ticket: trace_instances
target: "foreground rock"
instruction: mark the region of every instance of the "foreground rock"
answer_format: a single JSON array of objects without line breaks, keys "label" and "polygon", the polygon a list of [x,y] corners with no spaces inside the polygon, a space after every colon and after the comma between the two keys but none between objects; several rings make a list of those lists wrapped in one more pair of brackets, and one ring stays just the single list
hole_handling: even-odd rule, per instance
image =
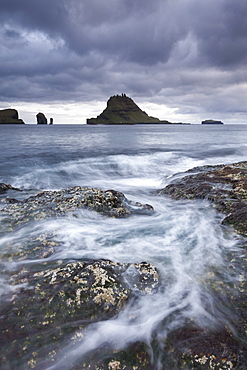
[{"label": "foreground rock", "polygon": [[0,124],[24,124],[24,121],[18,117],[18,111],[14,109],[3,109],[5,110],[0,110]]},{"label": "foreground rock", "polygon": [[206,199],[212,202],[218,211],[227,214],[223,221],[223,224],[232,225],[237,232],[247,237],[247,162],[241,162],[227,165],[207,166],[194,168],[192,171],[198,173],[187,176],[166,187],[158,192],[159,195],[167,195],[174,199]]},{"label": "foreground rock", "polygon": [[0,354],[1,369],[10,368],[26,369],[31,368],[44,368],[44,363],[50,363],[61,354],[64,339],[76,344],[84,335],[84,329],[88,324],[113,317],[124,307],[133,295],[128,280],[128,270],[131,269],[131,275],[135,288],[134,295],[153,294],[157,291],[159,284],[159,276],[156,268],[145,262],[138,264],[115,263],[105,260],[85,263],[78,261],[60,265],[62,261],[54,262],[50,267],[45,264],[41,264],[33,271],[22,270],[11,278],[12,284],[16,289],[3,297],[0,312],[0,328],[1,332],[0,341]]},{"label": "foreground rock", "polygon": [[[2,210],[3,215],[10,217],[9,222],[11,226],[28,222],[40,220],[50,217],[57,217],[81,208],[86,208],[110,217],[120,218],[128,216],[134,213],[149,213],[153,211],[153,206],[146,204],[142,204],[128,200],[123,194],[114,190],[110,190],[104,191],[100,189],[76,186],[66,190],[54,191],[45,191],[22,201],[9,200],[11,204],[7,204]],[[8,203],[9,201],[7,197],[4,201]]]},{"label": "foreground rock", "polygon": [[168,358],[172,369],[212,369],[217,370],[246,369],[246,361],[247,351],[246,346],[240,343],[224,328],[213,331],[212,330],[204,331],[198,327],[188,326],[171,333],[168,339]]}]

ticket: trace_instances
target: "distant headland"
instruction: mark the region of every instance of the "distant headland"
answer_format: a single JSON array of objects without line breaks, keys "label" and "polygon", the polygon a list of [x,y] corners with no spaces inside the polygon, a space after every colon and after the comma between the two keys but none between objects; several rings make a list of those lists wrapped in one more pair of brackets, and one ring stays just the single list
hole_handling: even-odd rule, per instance
[{"label": "distant headland", "polygon": [[[107,107],[97,118],[93,118],[87,119],[87,124],[92,125],[102,124],[107,125],[122,125],[147,124],[176,124],[166,120],[160,120],[157,118],[149,116],[146,112],[141,110],[138,106],[130,97],[126,96],[126,93],[121,95],[117,95],[111,96],[107,102]],[[181,124],[183,123],[176,123]]]},{"label": "distant headland", "polygon": [[0,124],[25,124],[25,122],[21,119],[19,119],[18,112],[17,110],[13,109],[3,109],[5,110],[0,110]]}]

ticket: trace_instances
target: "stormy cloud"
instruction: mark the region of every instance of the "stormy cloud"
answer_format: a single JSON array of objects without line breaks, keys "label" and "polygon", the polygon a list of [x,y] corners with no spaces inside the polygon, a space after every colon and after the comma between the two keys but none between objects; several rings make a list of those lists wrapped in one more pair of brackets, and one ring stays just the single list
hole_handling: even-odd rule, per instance
[{"label": "stormy cloud", "polygon": [[[213,116],[218,118],[227,117],[232,123],[237,116],[239,121],[244,122],[247,108],[245,102],[247,95],[247,0],[239,0],[235,3],[231,0],[209,0],[205,2],[194,0],[56,0],[51,1],[23,0],[2,0],[0,16],[0,92],[1,108],[16,102],[51,104],[89,104],[96,101],[106,101],[111,95],[124,92],[133,98],[140,105],[150,102],[158,105],[164,105],[182,115],[206,118]],[[165,119],[169,117],[161,117],[157,109],[157,117]]]}]

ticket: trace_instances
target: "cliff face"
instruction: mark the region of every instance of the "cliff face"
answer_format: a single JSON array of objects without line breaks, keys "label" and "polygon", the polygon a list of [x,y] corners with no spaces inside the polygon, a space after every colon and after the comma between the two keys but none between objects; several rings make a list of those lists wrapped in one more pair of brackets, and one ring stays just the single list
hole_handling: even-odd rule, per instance
[{"label": "cliff face", "polygon": [[37,124],[47,124],[47,120],[46,116],[42,113],[41,112],[36,115],[37,120]]},{"label": "cliff face", "polygon": [[146,112],[142,111],[131,98],[128,97],[124,94],[120,95],[111,96],[107,103],[107,108],[96,118],[87,119],[87,124],[127,124],[148,123],[158,123],[161,121],[157,118],[151,117],[146,114]]},{"label": "cliff face", "polygon": [[24,124],[23,120],[18,118],[18,114],[17,110],[13,109],[3,109],[5,110],[0,110],[0,124]]}]

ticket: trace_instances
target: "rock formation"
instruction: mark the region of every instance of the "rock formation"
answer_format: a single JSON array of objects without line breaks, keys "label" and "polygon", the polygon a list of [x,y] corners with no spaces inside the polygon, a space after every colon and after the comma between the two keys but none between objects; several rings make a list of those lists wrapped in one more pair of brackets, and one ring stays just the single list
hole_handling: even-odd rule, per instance
[{"label": "rock formation", "polygon": [[23,120],[18,118],[18,111],[14,109],[3,109],[5,110],[0,110],[0,124],[24,124],[24,122]]},{"label": "rock formation", "polygon": [[[65,189],[58,191],[45,191],[22,201],[15,201],[11,199],[11,204],[7,204],[2,210],[2,214],[11,215],[12,221],[9,222],[16,225],[22,223],[28,222],[32,220],[39,220],[51,217],[56,217],[65,214],[69,212],[73,212],[80,208],[86,208],[97,212],[109,217],[120,218],[129,216],[132,214],[148,214],[153,212],[153,206],[146,204],[142,204],[128,200],[123,193],[113,190],[104,191],[98,188],[91,188],[77,186]],[[9,203],[8,198],[4,202]]]},{"label": "rock formation", "polygon": [[[114,318],[129,304],[140,297],[147,295],[165,294],[169,281],[162,281],[162,276],[155,266],[147,262],[135,263],[131,262],[127,263],[107,260],[59,260],[47,258],[62,246],[55,235],[41,233],[43,235],[33,236],[20,248],[14,239],[11,249],[11,237],[6,251],[1,249],[1,261],[23,261],[23,263],[6,271],[11,289],[2,294],[0,312],[0,369],[50,368],[53,364],[57,368],[57,360],[66,359],[87,334],[91,324]],[[140,341],[132,343],[122,350],[106,343],[101,347],[91,351],[88,356],[82,358],[70,368],[85,370],[90,368],[106,370],[111,369],[127,369],[148,370],[155,369],[153,352],[164,369],[246,369],[247,348],[246,344],[247,322],[246,310],[247,294],[247,281],[245,276],[247,259],[244,247],[240,254],[237,249],[229,252],[224,262],[224,268],[227,272],[234,271],[238,276],[234,282],[222,279],[222,273],[216,270],[211,270],[206,273],[204,283],[213,293],[216,302],[223,302],[225,307],[232,307],[231,319],[221,325],[204,329],[197,325],[193,317],[185,321],[184,325],[169,331],[165,345],[159,346],[159,334],[154,331],[151,346]],[[0,200],[5,204],[1,210],[1,216],[10,227],[10,232],[18,230],[20,225],[37,222],[48,217],[57,217],[69,213],[76,215],[76,209],[87,208],[109,217],[126,217],[140,213],[148,214],[153,211],[152,206],[131,201],[117,191],[76,186],[58,191],[46,191],[22,200],[7,198]],[[187,176],[159,191],[159,195],[165,195],[177,199],[209,199],[219,211],[226,214],[223,223],[234,227],[243,237],[247,235],[246,221],[247,177],[247,161],[226,165],[197,167],[187,172]],[[0,183],[0,192],[9,194],[22,191],[8,184]],[[36,266],[29,261],[41,259]],[[128,318],[136,319],[135,313]],[[166,320],[161,326],[167,328]],[[70,346],[64,346],[69,340]]]},{"label": "rock formation", "polygon": [[46,116],[42,113],[38,113],[36,116],[37,120],[37,124],[47,124],[47,120]]},{"label": "rock formation", "polygon": [[202,124],[223,124],[223,122],[222,121],[209,119],[210,120],[205,120],[200,123]]},{"label": "rock formation", "polygon": [[[126,278],[129,269],[133,277],[136,291],[141,295],[147,295],[156,294],[160,281],[159,273],[154,266],[144,262],[136,264],[118,263],[105,260],[87,262],[77,261],[61,264],[59,261],[43,265],[39,271],[20,272],[12,277],[13,287],[23,286],[22,288],[5,297],[6,303],[0,307],[0,331],[3,339],[0,348],[0,366],[3,359],[2,369],[6,368],[6,357],[10,368],[15,368],[15,359],[18,358],[21,363],[21,369],[36,368],[48,368],[50,363],[59,356],[64,355],[63,341],[70,335],[72,343],[77,344],[78,338],[83,337],[89,324],[115,317],[126,305],[134,295]],[[53,350],[46,354],[49,347]],[[92,367],[87,364],[85,369]],[[78,369],[84,369],[81,365]]]},{"label": "rock formation", "polygon": [[96,118],[87,119],[87,124],[121,124],[130,124],[153,123],[171,123],[166,121],[161,121],[157,118],[153,117],[147,115],[147,113],[141,110],[132,99],[128,97],[124,94],[120,95],[115,95],[110,98],[107,103],[107,108]]},{"label": "rock formation", "polygon": [[190,172],[194,172],[196,173],[185,177],[169,185],[157,193],[160,195],[167,195],[174,199],[206,199],[212,202],[218,211],[226,215],[222,222],[226,225],[232,225],[236,231],[245,236],[247,236],[247,162],[241,162],[232,164],[200,167],[190,170]]}]

